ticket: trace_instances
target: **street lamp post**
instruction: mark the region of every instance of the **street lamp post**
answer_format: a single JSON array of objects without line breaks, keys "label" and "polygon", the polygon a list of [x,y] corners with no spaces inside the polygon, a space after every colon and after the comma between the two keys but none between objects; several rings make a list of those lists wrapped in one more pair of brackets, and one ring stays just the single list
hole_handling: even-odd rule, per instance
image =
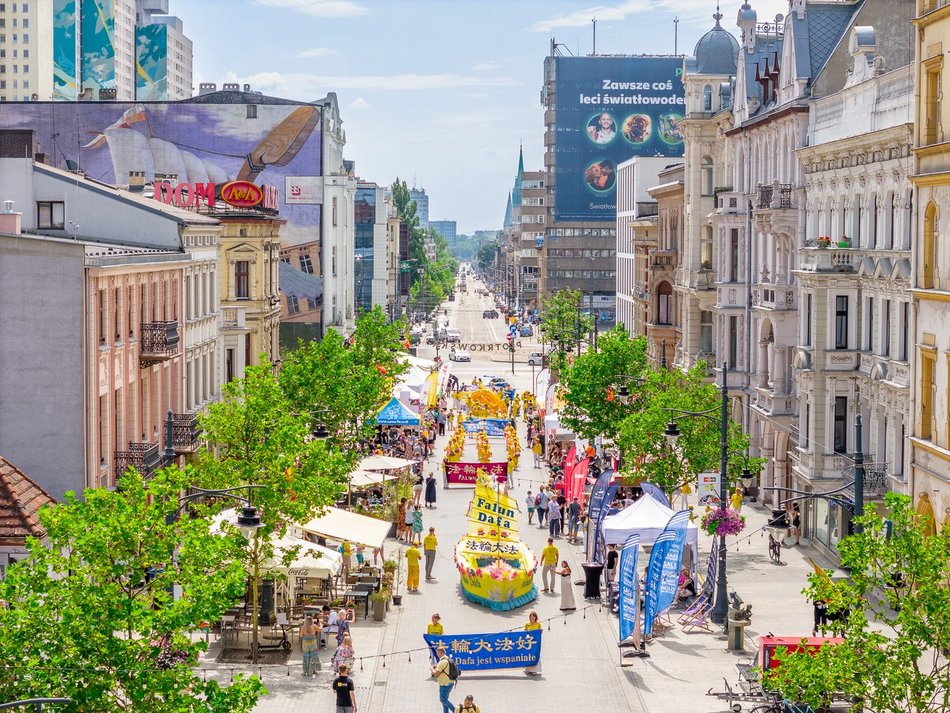
[{"label": "street lamp post", "polygon": [[[729,452],[728,447],[728,400],[727,363],[722,364],[722,382],[720,392],[719,418],[720,434],[720,474],[719,495],[720,519],[724,518],[727,507],[727,476]],[[719,624],[724,623],[728,614],[726,564],[726,550],[725,535],[721,535],[718,554],[718,566],[715,601],[711,616],[713,622]],[[688,417],[703,417],[714,421],[713,414],[715,409],[699,412],[682,411],[671,409],[676,415]],[[672,446],[680,434],[676,421],[672,421],[668,424],[665,434]]]},{"label": "street lamp post", "polygon": [[[853,518],[858,518],[862,516],[864,512],[864,483],[865,477],[864,458],[862,442],[862,418],[859,412],[855,419],[855,442],[854,465],[854,495]],[[861,530],[860,524],[854,524],[854,532],[858,534]]]}]

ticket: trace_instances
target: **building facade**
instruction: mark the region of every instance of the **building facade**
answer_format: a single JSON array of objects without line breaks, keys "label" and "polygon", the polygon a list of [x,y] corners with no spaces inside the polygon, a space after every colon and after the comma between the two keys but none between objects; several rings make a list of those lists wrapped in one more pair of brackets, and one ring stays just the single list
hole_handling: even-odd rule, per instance
[{"label": "building facade", "polygon": [[433,220],[429,222],[430,227],[434,229],[444,237],[450,247],[454,247],[457,239],[457,222],[453,220]]},{"label": "building facade", "polygon": [[429,198],[424,188],[413,186],[409,191],[410,199],[416,202],[416,215],[419,219],[419,227],[424,230],[428,230],[430,226],[429,217]]},{"label": "building facade", "polygon": [[179,17],[169,15],[168,0],[137,0],[136,53],[137,64],[136,81],[136,99],[142,101],[162,101],[186,99],[193,95],[193,53],[192,42],[184,33],[183,23]]},{"label": "building facade", "polygon": [[53,44],[53,3],[33,1],[0,3],[0,102],[13,101],[49,100],[53,98],[53,56],[50,50]]},{"label": "building facade", "polygon": [[370,182],[358,182],[355,196],[355,253],[356,305],[358,310],[370,310],[377,304],[386,312],[391,296],[387,284],[390,274],[390,266],[394,261],[394,255],[390,254],[391,247],[388,224],[392,206],[389,190]]},{"label": "building facade", "polygon": [[916,90],[914,150],[915,169],[913,179],[916,189],[916,231],[914,249],[913,294],[917,317],[914,341],[910,481],[908,489],[919,510],[931,510],[938,522],[947,523],[947,510],[950,506],[950,364],[947,323],[950,317],[950,252],[947,248],[950,229],[950,154],[946,142],[946,131],[950,124],[950,110],[943,100],[943,79],[946,75],[944,42],[950,47],[950,6],[938,0],[917,0],[915,7],[916,50],[914,76]]}]

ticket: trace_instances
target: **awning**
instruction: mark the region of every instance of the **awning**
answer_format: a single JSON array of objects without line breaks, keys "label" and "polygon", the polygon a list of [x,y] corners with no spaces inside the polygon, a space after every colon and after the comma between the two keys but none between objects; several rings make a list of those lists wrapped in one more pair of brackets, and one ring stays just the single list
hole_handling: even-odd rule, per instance
[{"label": "awning", "polygon": [[363,470],[358,470],[349,475],[349,485],[355,488],[365,487],[381,483],[387,480],[395,479],[399,476],[382,473]]},{"label": "awning", "polygon": [[295,526],[305,532],[337,541],[346,541],[374,548],[381,548],[390,531],[391,523],[333,507],[329,507],[324,515],[313,519],[307,523]]},{"label": "awning", "polygon": [[367,471],[392,470],[414,465],[415,461],[396,457],[381,455],[371,455],[360,461],[357,465],[357,469]]},{"label": "awning", "polygon": [[[286,535],[279,538],[275,536],[272,541],[275,547],[275,560],[264,563],[264,570],[269,571],[274,571],[293,577],[304,577],[324,579],[335,575],[340,569],[342,562],[342,554],[335,550],[330,549],[291,535]],[[300,548],[288,566],[282,563],[284,553],[296,547]]]},{"label": "awning", "polygon": [[420,425],[420,418],[407,406],[394,397],[381,409],[376,418],[377,425],[416,426]]},{"label": "awning", "polygon": [[278,275],[280,292],[287,296],[317,300],[323,296],[323,279],[304,272],[283,261],[279,261],[279,270]]}]

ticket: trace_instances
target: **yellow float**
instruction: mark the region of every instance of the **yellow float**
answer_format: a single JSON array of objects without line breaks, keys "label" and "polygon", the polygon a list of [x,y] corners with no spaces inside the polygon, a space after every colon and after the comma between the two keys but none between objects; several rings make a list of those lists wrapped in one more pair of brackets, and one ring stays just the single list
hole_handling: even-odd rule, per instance
[{"label": "yellow float", "polygon": [[538,563],[536,556],[518,537],[517,506],[516,500],[500,492],[491,484],[484,471],[479,468],[474,495],[468,510],[469,530],[458,542],[455,549],[455,560],[461,579],[462,590],[466,598],[494,610],[507,611],[527,604],[537,599],[537,590],[533,579]]}]

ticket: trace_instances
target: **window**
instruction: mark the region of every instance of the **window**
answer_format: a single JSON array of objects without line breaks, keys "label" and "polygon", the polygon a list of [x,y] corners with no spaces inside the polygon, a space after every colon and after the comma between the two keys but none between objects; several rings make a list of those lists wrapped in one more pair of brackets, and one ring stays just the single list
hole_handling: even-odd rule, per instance
[{"label": "window", "polygon": [[226,381],[229,382],[233,381],[235,377],[235,350],[230,348],[226,350]]},{"label": "window", "polygon": [[936,396],[936,355],[921,351],[920,409],[920,422],[918,432],[921,439],[928,440],[933,438]]},{"label": "window", "polygon": [[734,316],[729,316],[729,350],[728,367],[733,370],[737,369],[738,338],[738,317]]},{"label": "window", "polygon": [[874,302],[873,298],[869,297],[865,299],[866,323],[865,349],[870,352],[873,351],[874,310]]},{"label": "window", "polygon": [[336,227],[338,224],[338,199],[334,196],[332,199],[332,209],[331,214],[332,226]]},{"label": "window", "polygon": [[906,362],[908,359],[909,333],[909,303],[905,302],[901,304],[901,322],[900,326],[901,332],[901,338],[899,355],[899,359]]},{"label": "window", "polygon": [[882,328],[880,351],[881,355],[886,356],[890,356],[891,326],[891,300],[884,300],[882,303]]},{"label": "window", "polygon": [[308,296],[307,301],[308,309],[313,310],[318,309],[319,305],[316,299]]},{"label": "window", "polygon": [[258,118],[258,106],[254,104],[248,104],[246,107],[246,119],[254,119]]},{"label": "window", "polygon": [[100,289],[98,292],[98,313],[97,317],[98,325],[98,340],[100,346],[105,346],[106,342],[106,332],[107,318],[105,298],[105,290]]},{"label": "window", "polygon": [[299,256],[300,266],[302,271],[308,274],[313,274],[313,269],[310,257],[308,253],[303,253]]},{"label": "window", "polygon": [[300,312],[299,302],[297,297],[293,295],[287,295],[288,310],[289,314],[296,314]]},{"label": "window", "polygon": [[713,315],[711,311],[700,311],[700,351],[704,354],[711,355],[713,351]]},{"label": "window", "polygon": [[847,452],[847,397],[836,396],[834,401],[833,430],[833,444],[835,453],[843,454]]},{"label": "window", "polygon": [[65,226],[65,213],[64,202],[47,202],[41,201],[37,203],[37,227],[49,229],[63,229]]},{"label": "window", "polygon": [[805,295],[806,307],[804,317],[805,321],[803,338],[805,346],[812,346],[812,320],[813,296],[810,292]]},{"label": "window", "polygon": [[672,325],[674,307],[673,292],[670,283],[664,281],[658,287],[657,294],[658,298],[657,319],[657,324],[664,325]]},{"label": "window", "polygon": [[713,161],[710,156],[705,156],[702,158],[701,169],[701,181],[702,195],[707,196],[713,195],[714,182]]},{"label": "window", "polygon": [[711,85],[705,85],[703,91],[703,111],[707,112],[712,111],[712,89]]},{"label": "window", "polygon": [[937,65],[926,69],[924,107],[924,120],[923,135],[924,145],[936,144],[940,139],[940,128],[942,93],[942,67],[939,62]]},{"label": "window", "polygon": [[711,270],[713,258],[712,230],[712,226],[703,226],[701,233],[700,256],[700,266],[702,270]]},{"label": "window", "polygon": [[937,209],[934,203],[930,202],[925,210],[922,252],[923,261],[920,286],[925,289],[932,289],[937,286],[935,277],[936,271],[937,248],[936,231],[936,221]]},{"label": "window", "polygon": [[848,349],[848,296],[835,296],[835,349]]},{"label": "window", "polygon": [[738,268],[739,264],[739,231],[737,227],[730,230],[730,265],[729,282],[737,282],[739,278],[739,272]]},{"label": "window", "polygon": [[235,299],[249,299],[249,261],[237,261],[235,264]]}]

